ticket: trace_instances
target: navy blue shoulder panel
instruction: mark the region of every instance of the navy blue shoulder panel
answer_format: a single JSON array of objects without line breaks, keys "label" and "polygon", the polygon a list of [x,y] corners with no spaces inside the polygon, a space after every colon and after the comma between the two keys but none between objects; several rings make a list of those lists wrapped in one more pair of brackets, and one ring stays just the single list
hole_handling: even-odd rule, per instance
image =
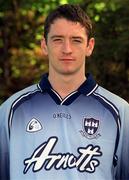
[{"label": "navy blue shoulder panel", "polygon": [[105,97],[98,93],[95,92],[91,95],[96,99],[107,109],[108,109],[113,116],[117,126],[117,132],[116,141],[114,153],[114,167],[116,164],[116,153],[119,141],[120,136],[121,122],[120,118],[119,111],[115,105]]},{"label": "navy blue shoulder panel", "polygon": [[12,120],[15,110],[23,103],[28,100],[33,96],[38,93],[41,92],[40,89],[36,88],[38,89],[34,89],[36,90],[26,92],[16,98],[13,102],[10,109],[8,121],[9,133],[10,136],[10,129],[12,124]]}]

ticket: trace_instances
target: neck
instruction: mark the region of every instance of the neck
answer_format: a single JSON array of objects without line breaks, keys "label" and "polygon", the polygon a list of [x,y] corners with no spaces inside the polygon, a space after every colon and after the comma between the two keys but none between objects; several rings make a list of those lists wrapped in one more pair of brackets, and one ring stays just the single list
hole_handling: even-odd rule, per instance
[{"label": "neck", "polygon": [[62,98],[62,99],[66,97],[69,94],[74,91],[78,89],[81,84],[86,80],[85,74],[84,73],[80,75],[79,74],[71,75],[63,75],[59,74],[61,75],[58,74],[58,76],[55,72],[54,74],[50,73],[49,72],[49,76],[48,78],[50,83],[52,87]]}]

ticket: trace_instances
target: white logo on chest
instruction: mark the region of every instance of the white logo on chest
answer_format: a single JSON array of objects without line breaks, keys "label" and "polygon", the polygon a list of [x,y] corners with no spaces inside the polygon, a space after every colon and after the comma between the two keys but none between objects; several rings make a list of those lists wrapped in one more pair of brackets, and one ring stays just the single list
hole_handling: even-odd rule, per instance
[{"label": "white logo on chest", "polygon": [[37,119],[34,118],[30,120],[27,126],[27,130],[26,128],[27,132],[36,132],[41,130],[42,129],[42,125],[41,124]]},{"label": "white logo on chest", "polygon": [[32,165],[33,167],[32,169],[34,173],[42,169],[43,168],[46,170],[50,170],[52,167],[56,169],[57,170],[61,168],[63,169],[70,168],[68,169],[75,168],[81,172],[87,172],[92,173],[94,172],[96,167],[99,166],[100,163],[98,159],[95,158],[102,155],[102,153],[99,146],[88,145],[87,147],[79,147],[77,150],[79,154],[78,156],[73,155],[75,154],[69,153],[64,153],[66,154],[58,153],[54,154],[52,152],[55,146],[58,141],[58,138],[56,137],[50,137],[47,142],[45,142],[38,147],[33,153],[30,158],[25,159],[24,162],[25,167],[23,172],[25,173],[23,174],[27,173],[27,172]]}]

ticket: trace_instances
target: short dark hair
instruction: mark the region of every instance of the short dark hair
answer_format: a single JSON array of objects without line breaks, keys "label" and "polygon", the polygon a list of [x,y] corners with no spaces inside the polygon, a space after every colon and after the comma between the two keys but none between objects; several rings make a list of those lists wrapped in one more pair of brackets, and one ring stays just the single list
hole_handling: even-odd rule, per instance
[{"label": "short dark hair", "polygon": [[65,4],[63,5],[61,5],[56,8],[58,9],[53,10],[47,17],[44,24],[44,37],[47,43],[48,32],[49,34],[51,24],[53,24],[55,20],[60,18],[64,18],[70,21],[74,22],[78,22],[83,26],[85,27],[88,38],[89,39],[92,33],[92,24],[90,19],[86,13],[81,9],[79,5]]}]

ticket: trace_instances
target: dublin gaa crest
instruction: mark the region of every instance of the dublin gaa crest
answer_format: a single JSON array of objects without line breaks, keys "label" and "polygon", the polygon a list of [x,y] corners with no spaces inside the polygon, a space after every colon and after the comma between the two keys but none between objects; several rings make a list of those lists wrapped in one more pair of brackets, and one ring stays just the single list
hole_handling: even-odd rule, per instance
[{"label": "dublin gaa crest", "polygon": [[97,138],[101,135],[99,133],[100,121],[93,118],[84,118],[83,121],[83,130],[80,131],[81,134],[86,137],[90,139]]}]

